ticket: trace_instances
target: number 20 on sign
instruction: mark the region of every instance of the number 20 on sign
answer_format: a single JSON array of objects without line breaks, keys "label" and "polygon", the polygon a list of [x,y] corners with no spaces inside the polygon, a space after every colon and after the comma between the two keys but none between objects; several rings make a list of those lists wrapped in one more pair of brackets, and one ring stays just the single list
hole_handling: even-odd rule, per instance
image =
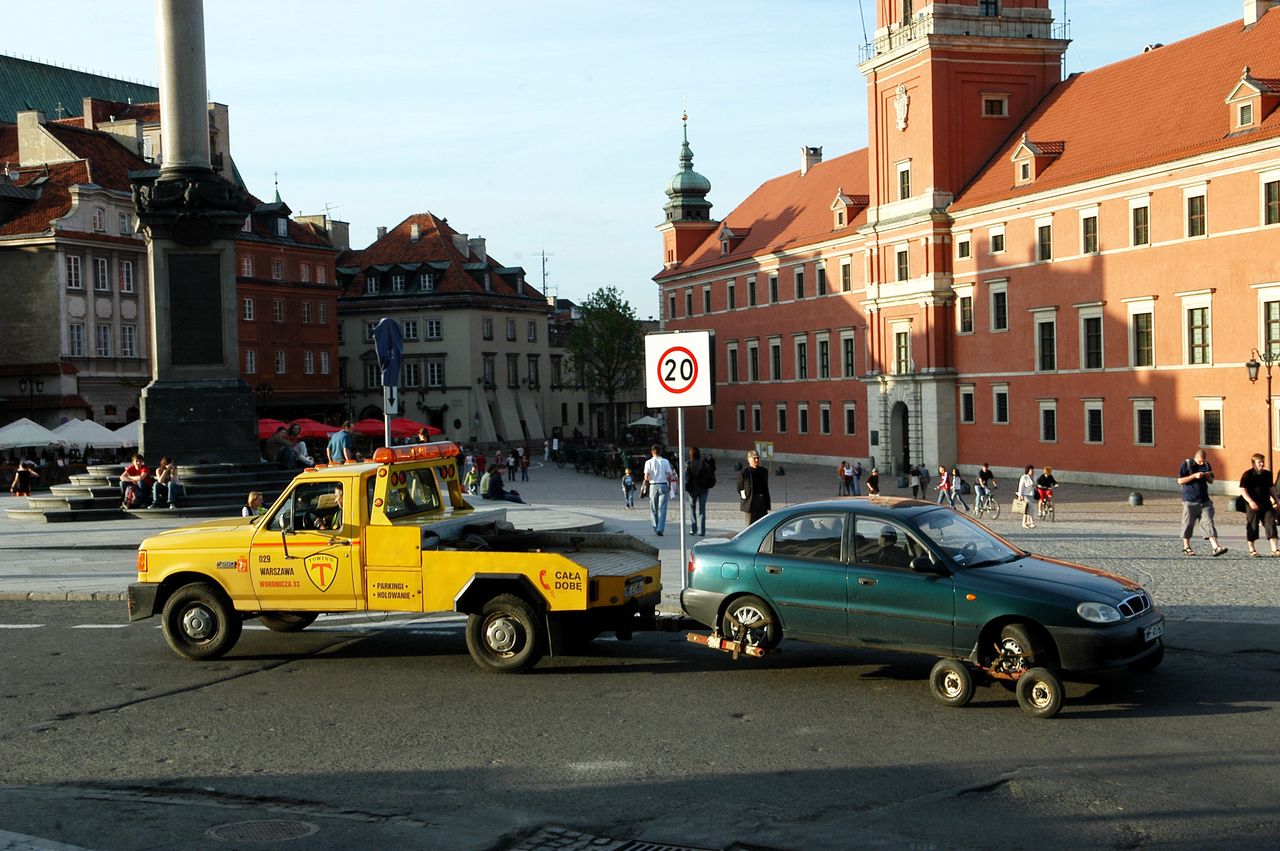
[{"label": "number 20 on sign", "polygon": [[646,404],[649,408],[703,406],[711,404],[711,394],[710,333],[705,331],[648,335],[645,339]]}]

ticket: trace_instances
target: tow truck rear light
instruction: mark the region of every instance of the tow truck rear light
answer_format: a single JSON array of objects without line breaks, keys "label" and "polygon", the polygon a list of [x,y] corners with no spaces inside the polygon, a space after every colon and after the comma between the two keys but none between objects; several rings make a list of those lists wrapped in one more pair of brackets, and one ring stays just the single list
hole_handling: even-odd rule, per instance
[{"label": "tow truck rear light", "polygon": [[456,443],[449,441],[416,444],[392,447],[381,447],[375,450],[372,459],[375,463],[390,463],[396,461],[430,460],[448,457],[455,457],[460,454],[460,450]]},{"label": "tow truck rear light", "polygon": [[137,554],[136,564],[138,573],[147,573],[147,555],[146,551],[140,549]]}]

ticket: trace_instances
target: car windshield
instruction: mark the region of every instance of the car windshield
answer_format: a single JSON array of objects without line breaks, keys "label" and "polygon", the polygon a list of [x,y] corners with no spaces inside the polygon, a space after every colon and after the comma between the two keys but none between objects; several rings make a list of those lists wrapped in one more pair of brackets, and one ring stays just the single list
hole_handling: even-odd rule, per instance
[{"label": "car windshield", "polygon": [[1013,562],[1025,554],[970,518],[949,509],[941,508],[915,517],[916,526],[948,559],[953,566],[971,568]]}]

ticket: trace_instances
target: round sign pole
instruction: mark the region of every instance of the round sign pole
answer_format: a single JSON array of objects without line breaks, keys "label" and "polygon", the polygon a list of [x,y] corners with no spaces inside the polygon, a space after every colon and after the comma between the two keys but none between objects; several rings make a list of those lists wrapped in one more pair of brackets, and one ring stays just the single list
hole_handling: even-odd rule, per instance
[{"label": "round sign pole", "polygon": [[682,590],[687,588],[688,572],[685,568],[687,562],[685,537],[686,531],[685,498],[688,484],[685,480],[684,472],[686,468],[684,460],[686,456],[685,443],[685,427],[684,408],[680,406],[677,410],[678,424],[678,455],[676,463],[676,471],[679,478],[680,496],[680,564],[681,586]]}]

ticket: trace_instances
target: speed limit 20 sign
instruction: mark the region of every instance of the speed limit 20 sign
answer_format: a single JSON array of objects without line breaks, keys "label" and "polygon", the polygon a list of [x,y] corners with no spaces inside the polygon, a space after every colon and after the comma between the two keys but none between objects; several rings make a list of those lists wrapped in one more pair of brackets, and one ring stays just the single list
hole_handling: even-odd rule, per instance
[{"label": "speed limit 20 sign", "polygon": [[646,406],[650,408],[699,406],[711,405],[713,379],[710,355],[710,332],[704,331],[647,335],[645,339],[645,368]]}]

